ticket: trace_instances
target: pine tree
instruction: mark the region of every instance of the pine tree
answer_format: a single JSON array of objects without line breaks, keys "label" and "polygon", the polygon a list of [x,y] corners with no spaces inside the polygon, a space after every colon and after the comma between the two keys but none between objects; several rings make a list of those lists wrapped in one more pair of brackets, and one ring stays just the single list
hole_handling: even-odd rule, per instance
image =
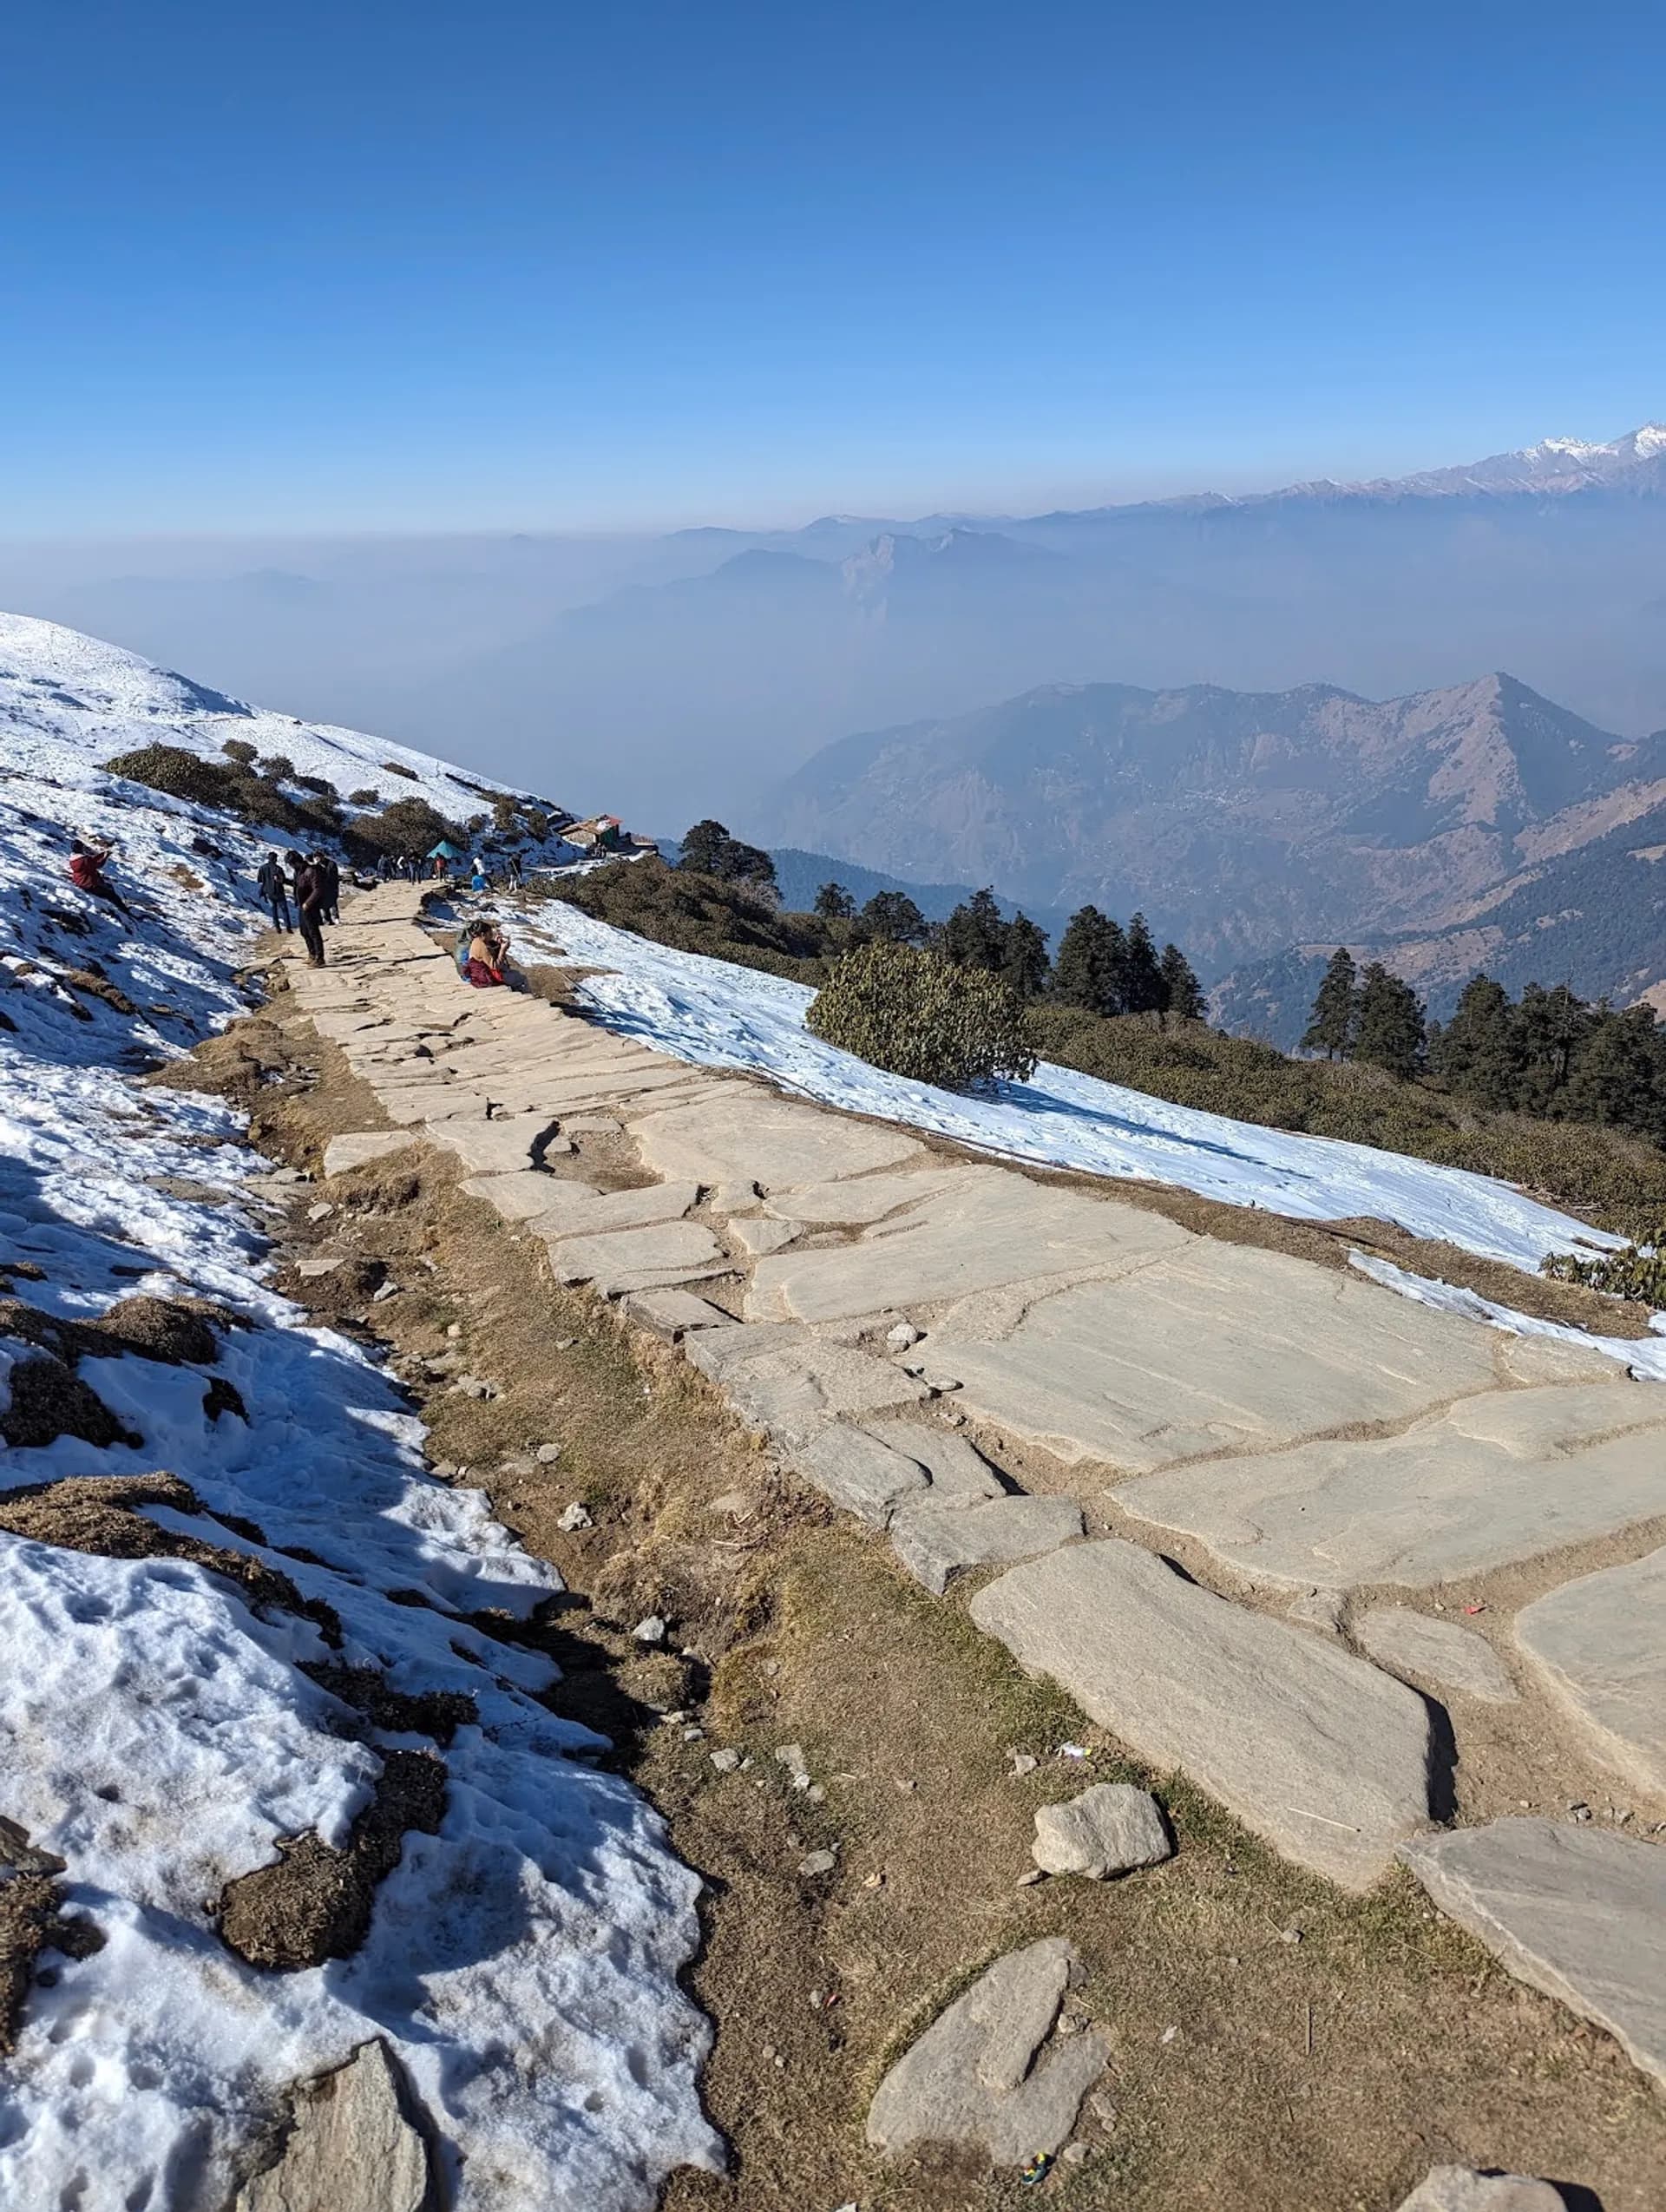
[{"label": "pine tree", "polygon": [[1529,1112],[1557,1115],[1566,1109],[1559,1096],[1567,1083],[1575,1055],[1593,1021],[1592,1012],[1564,983],[1548,989],[1531,982],[1524,989],[1514,1018],[1514,1030],[1523,1064],[1519,1103]]},{"label": "pine tree", "polygon": [[1358,995],[1358,1021],[1352,1057],[1408,1080],[1420,1072],[1426,1042],[1426,1020],[1422,1006],[1413,988],[1378,962],[1371,962],[1363,973]]},{"label": "pine tree", "polygon": [[1103,1015],[1113,1011],[1112,942],[1110,933],[1114,927],[1097,908],[1089,903],[1073,913],[1060,937],[1053,974],[1053,992],[1065,1004]]},{"label": "pine tree", "polygon": [[1430,1071],[1455,1092],[1488,1107],[1506,1108],[1516,1103],[1520,1084],[1521,1060],[1512,1006],[1503,987],[1483,974],[1477,974],[1465,985],[1450,1022],[1431,1034],[1429,1053]]},{"label": "pine tree", "polygon": [[1000,974],[1007,959],[1008,925],[1003,919],[992,889],[984,888],[955,908],[944,923],[941,950],[956,966]]},{"label": "pine tree", "polygon": [[1000,972],[1005,981],[1020,999],[1026,1001],[1039,995],[1046,988],[1050,970],[1046,934],[1020,911],[1007,927],[1005,956]]},{"label": "pine tree", "polygon": [[1120,981],[1120,995],[1124,1011],[1131,1014],[1160,1011],[1163,1004],[1163,984],[1157,950],[1145,916],[1137,911],[1128,926]]},{"label": "pine tree", "polygon": [[682,839],[680,857],[677,864],[680,870],[712,875],[719,874],[723,850],[732,843],[725,825],[708,817],[692,825]]},{"label": "pine tree", "polygon": [[1202,1020],[1205,1010],[1204,996],[1195,973],[1177,946],[1171,942],[1165,945],[1159,960],[1159,976],[1163,994],[1161,1008],[1163,1018],[1183,1021]]},{"label": "pine tree", "polygon": [[849,891],[837,882],[828,882],[818,889],[814,903],[814,913],[822,918],[830,920],[849,920],[856,915],[856,903]]},{"label": "pine tree", "polygon": [[905,893],[886,890],[873,895],[863,907],[857,918],[860,933],[865,937],[916,946],[923,943],[928,933],[927,921],[916,903]]},{"label": "pine tree", "polygon": [[1348,1055],[1354,1040],[1356,1008],[1356,968],[1348,948],[1339,947],[1331,956],[1313,1004],[1309,1023],[1302,1040],[1302,1050],[1324,1053],[1332,1060]]},{"label": "pine tree", "polygon": [[1666,1114],[1666,1054],[1651,1008],[1643,1003],[1617,1013],[1604,1005],[1597,1008],[1575,1053],[1566,1088],[1565,1110],[1571,1118],[1641,1130],[1658,1137]]}]

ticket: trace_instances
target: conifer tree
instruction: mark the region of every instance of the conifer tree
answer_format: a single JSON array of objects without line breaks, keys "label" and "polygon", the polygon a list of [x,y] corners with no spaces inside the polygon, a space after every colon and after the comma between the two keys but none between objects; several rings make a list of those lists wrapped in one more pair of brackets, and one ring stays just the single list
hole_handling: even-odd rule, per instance
[{"label": "conifer tree", "polygon": [[1202,1019],[1205,1009],[1204,996],[1195,973],[1177,946],[1171,942],[1165,945],[1159,960],[1159,976],[1162,991],[1161,1012],[1164,1020],[1171,1018],[1181,1022]]},{"label": "conifer tree", "polygon": [[924,942],[928,932],[926,919],[919,907],[906,893],[886,889],[874,895],[863,905],[857,918],[860,933],[866,937],[917,946]]},{"label": "conifer tree", "polygon": [[1659,1140],[1666,1123],[1666,1054],[1651,1008],[1643,1003],[1616,1013],[1605,1005],[1598,1007],[1574,1057],[1565,1093],[1565,1109],[1570,1117],[1643,1131]]},{"label": "conifer tree", "polygon": [[1053,988],[1055,996],[1066,1004],[1102,1015],[1114,1011],[1112,925],[1097,908],[1089,903],[1074,912],[1061,935],[1053,968]]},{"label": "conifer tree", "polygon": [[1456,1092],[1489,1107],[1505,1108],[1515,1104],[1519,1090],[1521,1058],[1512,1007],[1503,987],[1484,974],[1477,974],[1466,984],[1449,1022],[1431,1034],[1429,1055],[1430,1072]]},{"label": "conifer tree", "polygon": [[1020,999],[1026,1001],[1039,995],[1046,988],[1050,969],[1046,934],[1020,911],[1006,929],[1006,950],[1000,971],[1004,980]]},{"label": "conifer tree", "polygon": [[1302,1040],[1302,1050],[1324,1053],[1331,1060],[1347,1056],[1354,1042],[1356,1012],[1356,966],[1347,948],[1339,947],[1331,956],[1313,1004],[1309,1023]]},{"label": "conifer tree", "polygon": [[705,818],[691,826],[682,840],[680,855],[677,866],[683,870],[713,875],[719,874],[722,852],[732,842],[725,826],[714,819]]},{"label": "conifer tree", "polygon": [[824,919],[847,920],[855,916],[856,903],[850,892],[836,882],[829,882],[822,885],[817,892],[813,909],[816,915]]},{"label": "conifer tree", "polygon": [[1008,926],[1003,919],[992,889],[986,887],[956,907],[944,923],[941,948],[944,955],[957,966],[992,973],[1000,973],[1007,957]]},{"label": "conifer tree", "polygon": [[1409,1080],[1420,1072],[1426,1042],[1426,1021],[1423,1007],[1410,986],[1389,972],[1381,962],[1371,962],[1363,973],[1358,995],[1358,1019],[1352,1057]]},{"label": "conifer tree", "polygon": [[1135,913],[1128,926],[1120,982],[1120,994],[1124,1012],[1137,1014],[1160,1011],[1163,1004],[1163,987],[1158,953],[1144,913]]}]

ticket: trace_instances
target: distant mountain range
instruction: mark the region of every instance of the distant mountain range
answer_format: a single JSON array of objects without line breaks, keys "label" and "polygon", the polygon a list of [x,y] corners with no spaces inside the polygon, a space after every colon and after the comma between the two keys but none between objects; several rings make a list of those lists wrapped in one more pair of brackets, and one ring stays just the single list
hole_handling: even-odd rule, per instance
[{"label": "distant mountain range", "polygon": [[1243,693],[1204,685],[1158,692],[1119,685],[1048,686],[973,714],[883,730],[831,745],[760,802],[755,826],[769,841],[812,846],[906,876],[915,870],[993,883],[1026,905],[1065,912],[1088,900],[1122,917],[1137,907],[1184,946],[1234,1024],[1288,1031],[1290,991],[1306,989],[1306,970],[1285,972],[1292,946],[1316,952],[1342,942],[1383,949],[1394,966],[1440,995],[1484,962],[1511,981],[1571,979],[1583,992],[1633,998],[1666,978],[1666,868],[1631,854],[1666,852],[1666,732],[1628,741],[1565,711],[1507,674],[1377,703],[1322,683],[1274,693]]},{"label": "distant mountain range", "polygon": [[1666,429],[1653,424],[1605,444],[1554,438],[1521,452],[1387,482],[1304,483],[1253,496],[1214,495],[1017,517],[823,518],[801,530],[681,532],[645,548],[634,579],[413,683],[397,713],[401,727],[435,742],[485,721],[516,755],[607,753],[620,804],[659,821],[713,810],[740,826],[755,786],[848,730],[952,715],[1049,681],[1114,679],[1161,691],[1202,682],[1258,692],[1282,690],[1313,676],[1372,698],[1448,686],[1479,666],[1505,666],[1607,726],[1635,734],[1666,724]]}]

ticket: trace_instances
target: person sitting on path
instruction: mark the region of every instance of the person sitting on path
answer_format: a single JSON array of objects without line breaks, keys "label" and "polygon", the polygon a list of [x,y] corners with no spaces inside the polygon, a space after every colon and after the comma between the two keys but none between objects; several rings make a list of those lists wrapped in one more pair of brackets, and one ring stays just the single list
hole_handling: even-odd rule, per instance
[{"label": "person sitting on path", "polygon": [[295,870],[294,887],[300,933],[310,965],[318,968],[326,965],[320,925],[325,887],[316,862],[308,859]]},{"label": "person sitting on path", "polygon": [[504,986],[507,981],[508,941],[506,934],[491,921],[482,921],[469,942],[467,958],[462,971],[468,981],[478,988]]},{"label": "person sitting on path", "polygon": [[270,909],[273,928],[289,934],[293,929],[287,895],[288,887],[282,863],[275,852],[268,852],[257,876],[257,883],[262,897]]},{"label": "person sitting on path", "polygon": [[102,871],[111,857],[112,847],[105,842],[92,845],[78,838],[72,840],[69,874],[75,887],[114,906],[126,919],[134,919],[131,909],[114,887],[104,880]]}]

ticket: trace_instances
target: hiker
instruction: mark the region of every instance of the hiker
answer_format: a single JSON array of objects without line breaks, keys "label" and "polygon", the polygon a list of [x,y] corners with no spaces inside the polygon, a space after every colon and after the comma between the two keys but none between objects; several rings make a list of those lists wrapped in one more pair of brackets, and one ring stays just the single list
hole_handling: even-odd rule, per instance
[{"label": "hiker", "polygon": [[484,893],[490,888],[482,859],[477,857],[473,860],[470,883],[470,889],[477,894]]},{"label": "hiker", "polygon": [[332,926],[339,922],[338,907],[340,884],[340,870],[335,860],[325,852],[313,854],[313,865],[320,872],[323,896],[320,920]]},{"label": "hiker", "polygon": [[462,972],[468,981],[478,988],[506,985],[508,938],[492,921],[484,920],[469,942]]},{"label": "hiker", "polygon": [[507,860],[507,872],[509,883],[514,888],[519,889],[523,887],[524,878],[521,857],[518,851],[511,851]]},{"label": "hiker", "polygon": [[391,856],[384,850],[378,855],[376,865],[377,880],[382,883],[385,883],[390,879],[393,872],[393,861]]},{"label": "hiker", "polygon": [[320,926],[325,885],[316,860],[302,861],[294,874],[294,889],[299,929],[310,965],[318,968],[326,964]]},{"label": "hiker", "polygon": [[110,859],[113,848],[106,842],[93,846],[78,838],[72,840],[69,874],[75,887],[115,907],[125,918],[134,919],[131,909],[113,886],[105,882],[102,872]]},{"label": "hiker", "polygon": [[282,863],[275,852],[268,852],[257,876],[257,883],[262,897],[270,909],[273,928],[286,933],[292,933],[293,924],[291,919],[287,892],[287,884]]}]

